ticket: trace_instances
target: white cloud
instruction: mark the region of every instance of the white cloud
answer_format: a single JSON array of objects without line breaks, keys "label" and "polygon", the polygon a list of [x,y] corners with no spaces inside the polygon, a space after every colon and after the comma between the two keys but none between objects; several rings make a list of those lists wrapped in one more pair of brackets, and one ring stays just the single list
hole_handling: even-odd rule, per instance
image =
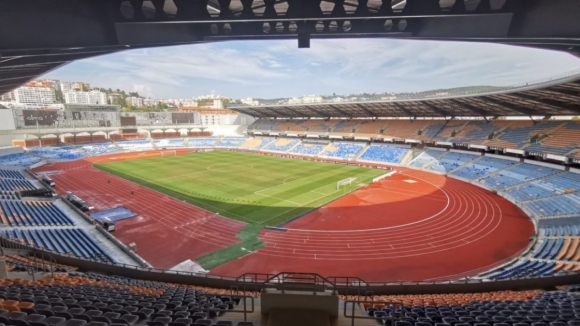
[{"label": "white cloud", "polygon": [[416,91],[441,88],[476,85],[507,85],[540,79],[580,67],[580,59],[565,53],[493,44],[396,40],[356,39],[352,40],[313,40],[310,49],[297,49],[295,41],[261,41],[229,42],[127,51],[77,62],[50,73],[50,77],[68,80],[82,80],[98,86],[130,90],[137,88],[142,92],[160,97],[187,97],[206,93],[213,89],[223,95],[235,97],[287,97],[310,93],[326,94],[362,91]]}]

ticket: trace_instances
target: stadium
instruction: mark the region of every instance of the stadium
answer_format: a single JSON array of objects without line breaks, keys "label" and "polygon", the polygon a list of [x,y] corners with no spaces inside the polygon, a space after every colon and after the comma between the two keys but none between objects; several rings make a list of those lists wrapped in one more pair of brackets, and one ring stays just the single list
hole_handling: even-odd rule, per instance
[{"label": "stadium", "polygon": [[[519,326],[577,326],[580,322],[580,122],[580,71],[569,72],[512,86],[411,94],[405,98],[293,104],[230,105],[218,124],[202,123],[203,112],[122,112],[107,106],[68,107],[64,109],[0,108],[0,324],[17,326],[119,326],[262,325]],[[277,24],[273,0],[252,8],[252,1],[206,1],[197,7],[178,1],[110,1],[110,9],[99,11],[89,0],[72,9],[52,2],[47,22],[81,13],[93,19],[81,24],[91,35],[75,46],[74,30],[64,40],[29,38],[37,47],[23,50],[20,41],[7,37],[8,54],[0,53],[0,93],[9,92],[49,70],[78,59],[119,51],[124,47],[146,47],[260,37],[297,38],[300,47],[309,47],[310,37],[331,38],[345,32],[356,38],[377,34],[377,20],[407,19],[406,26],[378,33],[383,37],[478,40],[578,52],[578,24],[560,23],[530,39],[530,20],[572,12],[578,5],[550,4],[540,1],[529,7],[518,1],[507,1],[498,9],[488,1],[437,1],[438,6],[406,1],[381,6],[377,1],[358,1],[355,10],[328,9],[325,4],[356,6],[336,1],[318,2],[317,9],[282,1],[288,13]],[[99,44],[100,23],[115,29],[116,44]],[[29,3],[9,5],[26,20],[40,9]],[[451,26],[470,26],[465,17],[480,21],[462,33],[449,31]],[[198,39],[191,41],[180,28],[188,24]],[[148,38],[150,23],[160,28]],[[0,26],[16,23],[8,17]]]}]

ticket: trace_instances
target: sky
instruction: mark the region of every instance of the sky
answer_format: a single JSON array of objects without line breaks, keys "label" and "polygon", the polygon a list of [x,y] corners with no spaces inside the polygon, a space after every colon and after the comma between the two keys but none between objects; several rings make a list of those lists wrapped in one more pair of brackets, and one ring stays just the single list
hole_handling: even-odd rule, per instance
[{"label": "sky", "polygon": [[580,68],[580,58],[561,52],[494,44],[381,39],[317,40],[313,38],[310,49],[297,49],[297,40],[273,41],[236,41],[121,51],[117,53],[74,62],[46,74],[43,78],[88,82],[91,86],[136,91],[141,95],[160,99],[193,97],[213,93],[232,98],[287,98],[313,94],[322,95],[383,92],[413,92],[467,86],[507,86],[546,78]]}]

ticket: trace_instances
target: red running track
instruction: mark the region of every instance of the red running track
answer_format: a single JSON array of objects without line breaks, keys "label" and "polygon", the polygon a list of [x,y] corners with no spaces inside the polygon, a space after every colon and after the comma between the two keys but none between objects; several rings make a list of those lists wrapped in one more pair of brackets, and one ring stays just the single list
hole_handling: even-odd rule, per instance
[{"label": "red running track", "polygon": [[517,255],[528,246],[530,237],[535,233],[532,223],[524,212],[506,200],[486,190],[458,180],[417,170],[400,169],[400,173],[346,196],[286,225],[288,232],[266,230],[261,233],[261,238],[268,245],[258,251],[232,262],[217,267],[211,271],[217,275],[236,276],[246,272],[273,273],[285,271],[302,272],[316,272],[326,276],[357,276],[368,282],[420,281],[434,279],[450,279],[476,275]]},{"label": "red running track", "polygon": [[168,269],[185,260],[195,258],[231,245],[241,241],[234,236],[247,224],[217,215],[134,183],[93,168],[91,163],[104,160],[121,160],[148,157],[159,157],[159,152],[153,155],[129,153],[95,157],[90,159],[42,166],[33,172],[59,170],[60,174],[50,175],[56,184],[56,191],[62,194],[66,191],[71,191],[94,206],[96,211],[123,206],[138,214],[139,216],[117,222],[114,235],[125,244],[136,243],[138,254],[156,268]]},{"label": "red running track", "polygon": [[[443,176],[410,169],[401,169],[399,173],[344,197],[286,225],[288,232],[265,230],[259,235],[267,245],[258,251],[213,269],[212,274],[236,277],[247,272],[272,273],[284,271],[303,272],[315,272],[328,276],[357,276],[368,282],[415,281],[434,279],[449,279],[475,275],[518,255],[529,243],[530,236],[534,234],[533,224],[521,210],[506,200],[488,191],[467,183]],[[137,213],[139,217],[118,222],[115,236],[125,243],[137,242],[138,253],[155,267],[167,268],[237,242],[235,235],[245,224],[218,216],[177,200],[92,168],[89,160],[42,167],[42,170],[61,170],[61,174],[52,176],[59,191],[70,190],[85,198],[99,210],[123,205]],[[136,159],[135,154],[115,154],[97,159]]]}]

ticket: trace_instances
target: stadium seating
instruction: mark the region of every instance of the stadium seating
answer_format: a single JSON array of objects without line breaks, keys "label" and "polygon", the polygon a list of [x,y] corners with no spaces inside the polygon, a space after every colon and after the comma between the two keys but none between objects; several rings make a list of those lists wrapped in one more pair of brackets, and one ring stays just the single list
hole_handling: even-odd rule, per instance
[{"label": "stadium seating", "polygon": [[357,120],[341,120],[331,129],[331,134],[345,136],[347,136],[351,134],[353,129],[354,128],[358,125],[359,121]]},{"label": "stadium seating", "polygon": [[0,234],[9,238],[25,243],[30,244],[39,248],[61,254],[70,254],[82,258],[105,262],[114,262],[116,261],[82,229],[68,228],[62,229],[16,229],[4,231],[0,231]]},{"label": "stadium seating", "polygon": [[518,163],[516,161],[506,160],[498,158],[485,156],[480,159],[473,162],[451,173],[453,175],[464,179],[471,180],[483,177],[494,172],[508,167]]},{"label": "stadium seating", "polygon": [[243,144],[243,143],[247,141],[247,139],[242,137],[223,137],[220,141],[217,147],[228,148],[236,148]]},{"label": "stadium seating", "polygon": [[0,165],[17,166],[25,167],[40,162],[42,158],[24,153],[15,153],[17,154],[12,154],[0,156]]},{"label": "stadium seating", "polygon": [[448,140],[457,143],[481,143],[485,141],[489,135],[500,130],[501,127],[485,121],[476,121],[470,121],[466,126],[462,128],[461,132]]},{"label": "stadium seating", "polygon": [[327,147],[326,150],[320,155],[332,158],[350,159],[354,159],[364,149],[365,145],[360,143],[352,143],[336,142]]},{"label": "stadium seating", "polygon": [[525,148],[528,151],[554,154],[559,155],[564,155],[575,149],[580,139],[580,123],[573,121],[568,121],[566,125],[558,129],[546,138],[537,143],[533,144]]},{"label": "stadium seating", "polygon": [[294,147],[289,153],[303,155],[315,156],[319,154],[328,144],[309,143],[301,142],[298,146]]},{"label": "stadium seating", "polygon": [[440,156],[446,153],[447,152],[443,150],[427,149],[413,160],[410,162],[409,166],[412,167],[420,168],[434,161]]},{"label": "stadium seating", "polygon": [[527,211],[538,217],[551,217],[570,216],[580,214],[580,196],[577,194],[567,194],[565,195],[545,198],[536,200],[530,202],[526,202],[522,205]]},{"label": "stadium seating", "polygon": [[79,147],[82,150],[87,153],[88,156],[93,156],[105,154],[114,152],[119,151],[119,148],[112,143],[108,142],[104,142],[100,143],[95,143],[85,144]]},{"label": "stadium seating", "polygon": [[468,121],[464,120],[452,120],[448,122],[442,127],[440,129],[437,133],[433,138],[437,140],[443,141],[447,141],[449,138],[453,137],[454,133],[457,132],[462,129],[462,127],[468,123]]},{"label": "stadium seating", "polygon": [[272,142],[271,142],[266,146],[261,148],[264,150],[271,151],[283,152],[286,152],[296,145],[299,141],[300,140],[292,139],[279,139]]},{"label": "stadium seating", "polygon": [[25,177],[20,171],[14,170],[0,169],[0,178],[20,179],[25,179]]},{"label": "stadium seating", "polygon": [[241,148],[254,149],[256,150],[266,146],[274,140],[275,139],[257,137],[255,138],[250,138],[248,139],[239,146]]},{"label": "stadium seating", "polygon": [[83,158],[87,155],[81,150],[76,148],[70,147],[58,147],[46,146],[44,147],[40,147],[30,148],[29,151],[31,153],[44,158],[52,159],[73,160]]},{"label": "stadium seating", "polygon": [[82,229],[67,228],[65,229],[16,229],[5,231],[1,231],[0,234],[12,239],[33,245],[46,250],[56,252],[60,254],[68,254],[87,259],[105,262],[116,262],[113,258]]},{"label": "stadium seating", "polygon": [[32,190],[37,188],[32,184],[32,183],[25,179],[0,179],[0,190],[5,191],[13,191]]},{"label": "stadium seating", "polygon": [[141,139],[143,140],[131,140],[117,141],[117,144],[124,150],[153,150],[153,147],[150,141],[146,139]]},{"label": "stadium seating", "polygon": [[480,157],[476,153],[472,154],[463,153],[455,152],[448,152],[440,157],[434,162],[425,166],[426,170],[434,171],[444,173],[449,172],[463,165]]},{"label": "stadium seating", "polygon": [[530,139],[534,136],[539,134],[550,133],[555,128],[559,126],[564,122],[560,121],[547,121],[538,123],[534,125],[532,121],[513,121],[497,138],[489,142],[488,145],[512,148],[520,148],[529,143]]},{"label": "stadium seating", "polygon": [[44,201],[27,201],[5,200],[0,200],[0,219],[3,224],[14,226],[28,226],[43,225],[47,226],[52,225],[74,225],[74,223],[57,207],[52,203]]},{"label": "stadium seating", "polygon": [[560,170],[538,165],[523,163],[508,168],[480,179],[477,182],[491,189],[500,189],[512,186],[524,182],[533,180],[542,177],[561,172],[563,171]]},{"label": "stadium seating", "polygon": [[215,146],[219,138],[215,137],[189,137],[187,141],[188,145],[188,147],[192,148],[197,147],[211,147]]},{"label": "stadium seating", "polygon": [[363,160],[377,162],[391,163],[396,164],[400,164],[404,157],[406,156],[410,149],[407,147],[403,147],[388,145],[371,145],[361,156],[358,160]]},{"label": "stadium seating", "polygon": [[184,147],[184,139],[182,138],[165,138],[163,139],[154,139],[153,141],[156,147],[159,148],[180,148]]},{"label": "stadium seating", "polygon": [[534,182],[517,185],[507,189],[503,192],[519,201],[524,201],[559,195],[572,192],[579,191],[580,189],[580,174],[569,172],[563,172],[543,179],[535,180]]}]

